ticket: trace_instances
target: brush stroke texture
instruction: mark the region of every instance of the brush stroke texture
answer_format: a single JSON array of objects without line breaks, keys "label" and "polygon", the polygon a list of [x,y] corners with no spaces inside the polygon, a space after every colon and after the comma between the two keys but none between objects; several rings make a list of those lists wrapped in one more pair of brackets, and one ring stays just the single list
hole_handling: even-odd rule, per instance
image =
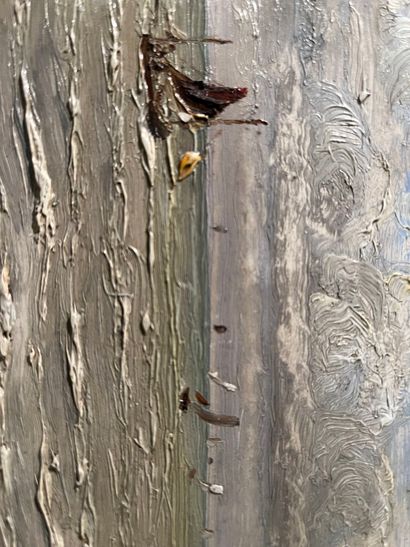
[{"label": "brush stroke texture", "polygon": [[211,431],[225,442],[208,448],[214,460],[208,471],[208,482],[224,484],[224,497],[208,499],[209,514],[207,528],[214,530],[207,543],[213,547],[229,545],[312,545],[319,547],[407,545],[410,540],[406,454],[409,444],[408,409],[409,357],[408,224],[408,123],[409,119],[408,6],[404,0],[369,3],[303,0],[296,3],[235,0],[222,8],[215,0],[208,0],[208,34],[221,35],[228,25],[233,42],[242,46],[221,56],[213,46],[210,60],[216,67],[216,77],[227,81],[241,73],[258,107],[258,115],[270,121],[269,132],[228,128],[212,133],[208,197],[211,226],[226,226],[226,231],[210,233],[211,316],[213,323],[227,325],[229,336],[211,338],[211,369],[239,384],[238,394],[230,394],[211,385],[211,404],[230,412],[241,410],[241,431]]},{"label": "brush stroke texture", "polygon": [[[179,128],[167,143],[157,145],[150,137],[144,114],[146,98],[139,81],[138,39],[148,31],[163,35],[177,24],[188,36],[203,36],[203,8],[200,2],[191,18],[186,19],[187,2],[180,3],[176,11],[172,2],[109,0],[95,3],[79,0],[56,2],[15,0],[0,7],[3,76],[0,83],[0,133],[4,152],[0,159],[0,544],[7,546],[27,545],[48,546],[152,545],[199,546],[202,542],[206,492],[188,482],[186,470],[194,466],[204,475],[206,459],[205,425],[197,425],[193,416],[182,422],[178,408],[178,394],[185,381],[203,390],[207,357],[206,329],[207,287],[204,191],[193,184],[181,190],[173,187],[174,170],[168,168],[186,149],[203,148],[203,136],[181,135]],[[180,53],[189,55],[196,70],[202,71],[201,44],[183,45]]]}]

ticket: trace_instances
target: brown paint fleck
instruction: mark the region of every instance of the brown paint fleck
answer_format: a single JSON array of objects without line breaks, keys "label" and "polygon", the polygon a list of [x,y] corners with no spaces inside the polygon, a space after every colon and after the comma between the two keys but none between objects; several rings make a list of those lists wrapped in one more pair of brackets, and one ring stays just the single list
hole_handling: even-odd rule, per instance
[{"label": "brown paint fleck", "polygon": [[179,398],[179,409],[183,412],[187,412],[189,406],[191,402],[189,396],[189,387],[187,387],[180,393]]},{"label": "brown paint fleck", "polygon": [[228,232],[228,228],[224,226],[220,225],[216,225],[212,226],[212,228],[215,232],[222,233],[226,233]]},{"label": "brown paint fleck", "polygon": [[226,326],[222,325],[214,325],[213,327],[216,332],[220,334],[221,334],[225,333],[228,330]]},{"label": "brown paint fleck", "polygon": [[188,473],[188,478],[189,480],[193,480],[195,477],[197,473],[197,470],[195,468],[191,468]]},{"label": "brown paint fleck", "polygon": [[195,391],[195,396],[197,401],[201,404],[207,406],[209,406],[209,403],[205,396],[200,392],[199,391]]}]

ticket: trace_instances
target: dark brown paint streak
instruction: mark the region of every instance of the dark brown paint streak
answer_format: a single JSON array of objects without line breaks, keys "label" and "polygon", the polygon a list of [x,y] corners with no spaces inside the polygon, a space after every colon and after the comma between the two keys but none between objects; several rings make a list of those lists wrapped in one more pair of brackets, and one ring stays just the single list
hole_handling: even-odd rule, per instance
[{"label": "dark brown paint streak", "polygon": [[216,426],[231,427],[236,427],[240,425],[240,421],[239,417],[235,416],[220,414],[204,409],[202,406],[192,401],[191,406],[195,413],[204,421],[208,423]]},{"label": "dark brown paint streak", "polygon": [[[247,95],[248,89],[243,87],[233,88],[205,82],[201,80],[194,80],[175,68],[165,56],[175,50],[175,44],[181,41],[176,39],[157,39],[146,34],[142,36],[140,48],[142,56],[148,98],[147,103],[148,110],[147,119],[149,127],[153,135],[158,138],[164,138],[170,134],[172,125],[170,117],[165,115],[164,108],[168,102],[174,102],[180,109],[193,117],[197,123],[207,123],[210,119],[215,117],[223,111],[226,107],[243,98]],[[213,39],[213,42],[224,43],[230,42]]]}]

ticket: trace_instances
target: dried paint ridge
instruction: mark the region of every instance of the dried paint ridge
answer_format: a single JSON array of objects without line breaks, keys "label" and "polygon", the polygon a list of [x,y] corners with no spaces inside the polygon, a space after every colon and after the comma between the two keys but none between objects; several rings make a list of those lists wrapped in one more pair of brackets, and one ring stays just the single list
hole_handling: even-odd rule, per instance
[{"label": "dried paint ridge", "polygon": [[34,211],[34,218],[35,226],[40,235],[48,242],[53,239],[56,231],[56,223],[54,215],[53,203],[55,198],[52,186],[51,178],[48,172],[45,149],[42,141],[40,120],[36,110],[34,93],[29,81],[27,67],[23,66],[21,73],[21,84],[24,101],[24,116],[30,155],[29,157],[32,168],[34,180],[37,187],[37,201]]},{"label": "dried paint ridge", "polygon": [[7,492],[11,492],[10,448],[6,441],[5,402],[5,397],[6,381],[12,353],[12,340],[13,330],[16,319],[16,312],[10,287],[10,278],[9,263],[5,255],[0,262],[0,488],[4,487]]},{"label": "dried paint ridge", "polygon": [[12,342],[12,334],[13,328],[16,318],[16,312],[10,288],[10,270],[6,255],[1,262],[0,277],[0,362],[5,364],[6,366],[11,352]]},{"label": "dried paint ridge", "polygon": [[20,77],[24,108],[24,120],[28,149],[28,159],[31,170],[31,176],[33,183],[33,192],[36,199],[33,214],[33,228],[38,238],[38,243],[43,242],[45,247],[42,259],[38,303],[40,317],[44,321],[47,315],[47,304],[46,295],[50,266],[50,254],[53,250],[55,245],[56,223],[54,212],[55,196],[53,191],[51,178],[48,171],[46,153],[41,134],[41,123],[35,106],[35,95],[29,80],[27,66],[22,66]]},{"label": "dried paint ridge", "polygon": [[44,376],[43,357],[40,348],[31,341],[29,341],[27,358],[31,367],[38,394],[38,404],[40,415],[42,434],[42,438],[39,453],[39,459],[40,467],[37,479],[37,485],[36,502],[44,520],[48,535],[50,545],[57,547],[64,547],[64,542],[62,528],[55,515],[55,510],[56,500],[53,495],[55,475],[54,472],[55,468],[50,463],[50,456],[52,452],[49,442],[50,437],[46,423],[46,411],[44,407]]}]

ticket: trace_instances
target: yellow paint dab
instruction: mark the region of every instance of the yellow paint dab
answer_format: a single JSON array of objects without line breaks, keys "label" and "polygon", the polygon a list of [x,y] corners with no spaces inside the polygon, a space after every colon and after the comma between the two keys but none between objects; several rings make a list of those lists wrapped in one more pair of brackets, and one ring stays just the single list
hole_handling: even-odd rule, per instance
[{"label": "yellow paint dab", "polygon": [[196,167],[202,159],[202,157],[199,152],[191,151],[184,153],[180,159],[178,167],[178,181],[181,181],[188,177],[195,169]]}]

